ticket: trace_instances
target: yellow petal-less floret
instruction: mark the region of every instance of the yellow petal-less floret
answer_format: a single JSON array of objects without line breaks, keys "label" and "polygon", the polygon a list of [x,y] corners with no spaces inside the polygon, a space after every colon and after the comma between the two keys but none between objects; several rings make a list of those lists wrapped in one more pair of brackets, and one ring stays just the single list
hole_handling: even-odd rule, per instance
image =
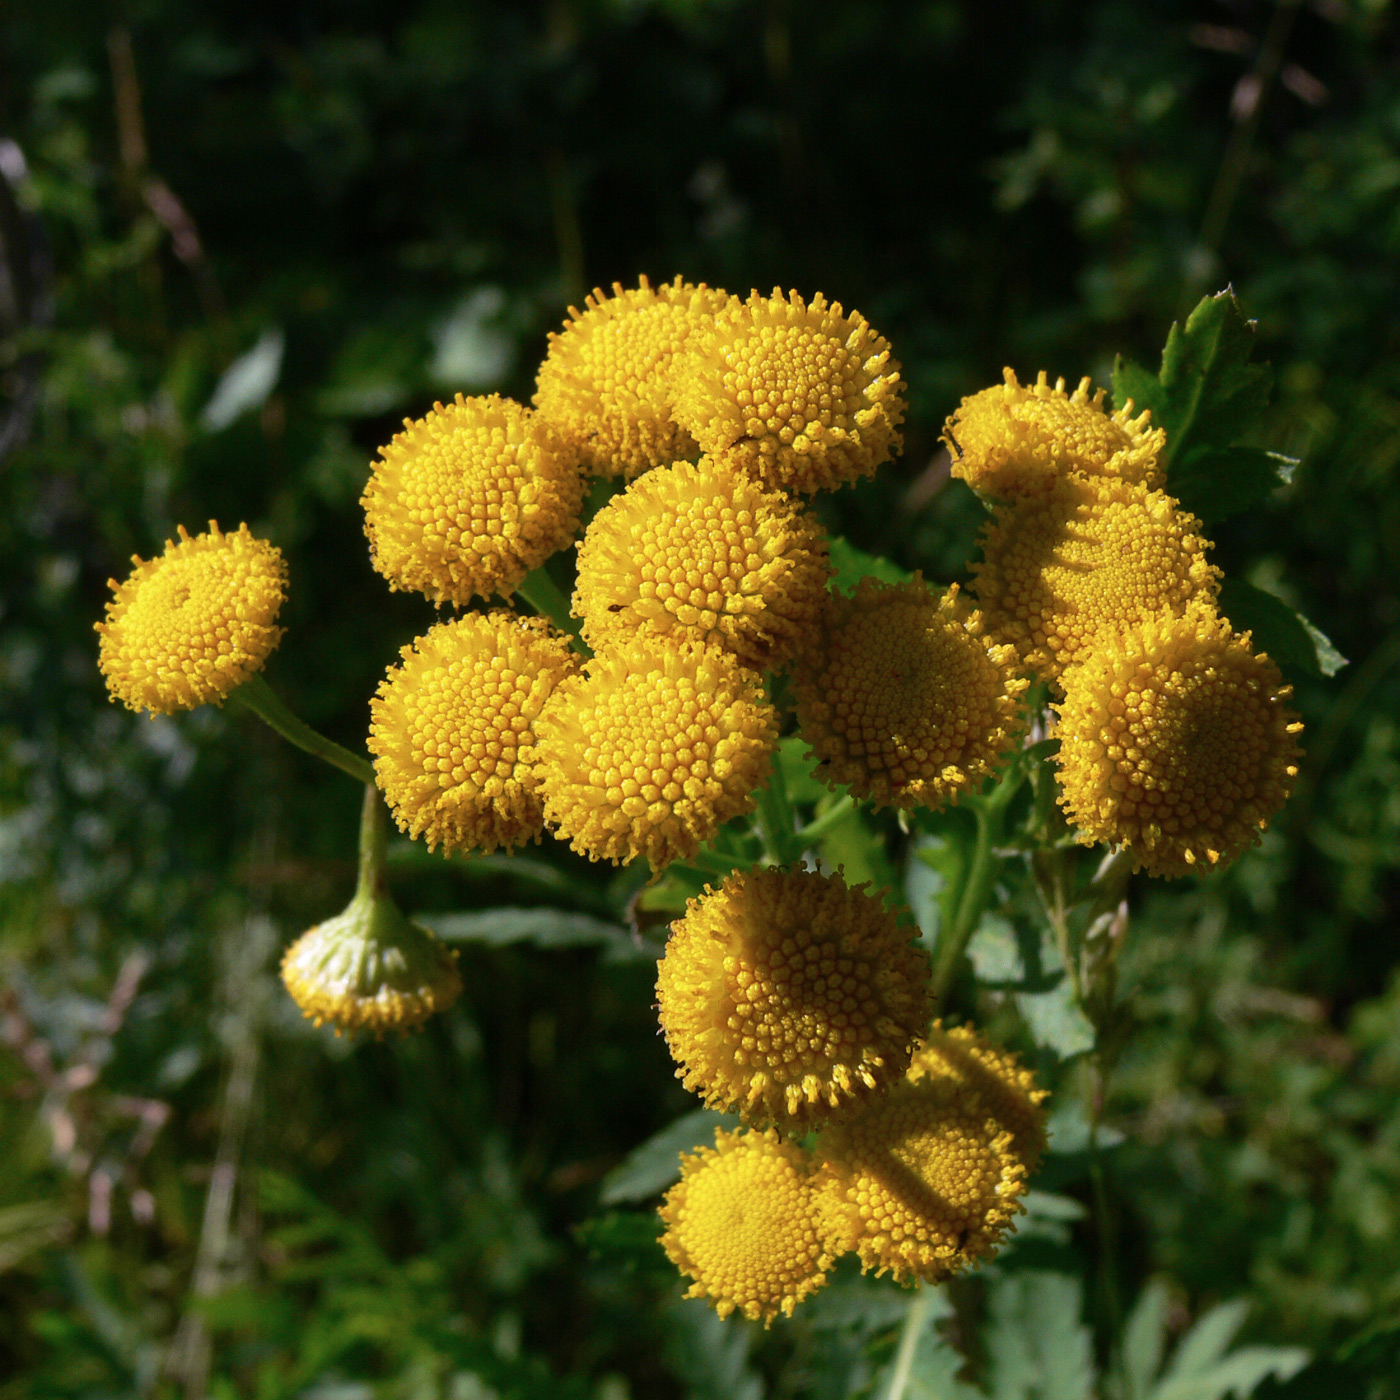
[{"label": "yellow petal-less floret", "polygon": [[864,1271],[889,1272],[899,1281],[937,1281],[994,1252],[1019,1211],[1029,1169],[1016,1146],[1016,1135],[987,1100],[970,1087],[959,1073],[940,1073],[936,1062],[923,1062],[919,1073],[822,1131],[814,1151],[824,1162],[817,1179],[824,1234],[832,1251],[854,1250]]},{"label": "yellow petal-less floret", "polygon": [[544,796],[546,821],[581,854],[623,863],[644,855],[656,872],[676,858],[689,858],[729,819],[753,808],[755,791],[766,780],[777,737],[777,719],[757,677],[721,648],[667,638],[637,638],[608,645],[586,664],[584,672],[561,682],[536,724],[538,781]]},{"label": "yellow petal-less floret", "polygon": [[941,1020],[935,1021],[924,1043],[915,1051],[906,1079],[914,1085],[929,1077],[954,1079],[975,1094],[1013,1136],[1013,1148],[1030,1172],[1036,1168],[1046,1143],[1046,1113],[1043,1106],[1050,1091],[1037,1087],[1033,1071],[1020,1064],[1017,1055],[994,1044],[972,1026],[944,1027]]},{"label": "yellow petal-less floret", "polygon": [[964,398],[945,426],[943,439],[953,457],[952,476],[962,479],[980,493],[999,499],[1041,494],[1061,476],[1071,473],[1109,476],[1156,489],[1164,483],[1158,460],[1165,441],[1165,430],[1148,427],[1150,413],[1133,414],[1132,400],[1112,415],[1104,407],[1105,390],[1094,391],[1087,376],[1071,394],[1060,378],[1052,388],[1043,370],[1034,384],[1021,386],[1013,370],[1005,368],[1003,383]]},{"label": "yellow petal-less floret", "polygon": [[401,830],[449,853],[477,850],[489,852],[538,839],[543,830],[543,805],[532,766],[535,722],[553,689],[577,667],[566,640],[541,621],[500,610],[487,614],[472,613],[436,626],[401,652],[401,663],[391,668],[371,703],[372,721],[369,742],[378,783]]},{"label": "yellow petal-less floret", "polygon": [[737,1109],[749,1122],[802,1126],[827,1116],[900,1079],[908,1066],[914,1042],[923,1035],[932,1011],[928,959],[893,913],[862,886],[848,887],[840,875],[797,869],[761,869],[731,876],[719,887],[689,901],[685,915],[675,922],[657,977],[660,1023],[686,1088],[701,1094],[709,1107]]},{"label": "yellow petal-less floret", "polygon": [[819,293],[808,303],[794,291],[786,299],[776,287],[771,298],[753,292],[745,303],[736,300],[716,316],[712,327],[694,336],[676,373],[675,415],[708,454],[729,460],[772,487],[804,493],[839,487],[869,475],[900,448],[905,386],[887,341],[857,312],[847,316],[839,303],[830,303]]},{"label": "yellow petal-less floret", "polygon": [[578,528],[583,489],[576,453],[545,420],[526,407],[496,395],[468,398],[458,394],[453,404],[437,404],[425,418],[410,422],[381,450],[362,498],[373,566],[397,589],[422,592],[436,603],[465,604],[474,597],[510,596],[529,572],[571,542]]},{"label": "yellow petal-less floret", "polygon": [[293,943],[282,956],[281,973],[285,986],[304,1015],[318,1026],[328,1024],[340,1035],[365,1030],[379,1036],[388,1030],[408,1031],[455,1001],[462,988],[455,955],[428,930],[410,921],[388,901],[358,896],[342,914],[314,926]]},{"label": "yellow petal-less floret", "polygon": [[967,607],[955,586],[939,597],[918,578],[899,586],[863,579],[852,595],[831,597],[823,621],[793,670],[799,729],[820,762],[819,774],[830,783],[848,785],[857,797],[899,807],[936,806],[966,790],[975,791],[1014,747],[1018,730],[1018,700],[1030,683],[1017,675],[1014,648],[988,642],[980,614]]},{"label": "yellow petal-less floret", "polygon": [[1199,535],[1200,522],[1167,494],[1115,478],[1063,477],[1046,493],[999,506],[980,539],[984,559],[973,567],[976,593],[992,639],[1015,646],[1023,664],[1047,680],[1057,680],[1066,667],[1088,659],[1100,645],[1152,617],[1211,612],[1219,589],[1220,573],[1205,557],[1210,544]]},{"label": "yellow petal-less floret", "polygon": [[767,490],[734,466],[705,459],[698,465],[680,463],[648,472],[596,514],[579,548],[574,613],[583,619],[584,637],[596,648],[607,638],[641,632],[716,643],[752,669],[766,670],[783,664],[806,638],[824,602],[828,566],[826,537],[815,517],[780,492]]},{"label": "yellow petal-less floret", "polygon": [[168,714],[221,700],[262,668],[284,633],[275,623],[286,588],[286,567],[279,550],[241,526],[236,533],[224,534],[212,520],[207,533],[192,537],[180,525],[178,541],[168,541],[163,555],[147,562],[133,556],[134,570],[124,582],[109,581],[115,597],[108,603],[105,620],[94,624],[100,636],[99,663],[111,696],[133,710]]},{"label": "yellow petal-less floret", "polygon": [[661,1242],[670,1260],[694,1282],[685,1296],[708,1299],[722,1318],[736,1311],[751,1320],[770,1324],[780,1313],[791,1317],[796,1304],[823,1285],[833,1260],[821,1237],[807,1154],[774,1132],[730,1132],[717,1130],[714,1149],[704,1147],[681,1157],[682,1179],[667,1194],[659,1213],[667,1228]]},{"label": "yellow petal-less floret", "polygon": [[672,368],[695,329],[706,326],[732,298],[722,290],[686,283],[679,278],[653,289],[643,276],[638,288],[626,290],[614,283],[612,297],[597,288],[587,299],[582,313],[572,307],[562,331],[550,335],[548,352],[538,374],[535,402],[539,412],[578,448],[584,469],[594,476],[636,475],[649,468],[700,455],[695,440],[672,418]]},{"label": "yellow petal-less floret", "polygon": [[1156,620],[1112,642],[1065,676],[1065,698],[1058,708],[1060,801],[1083,842],[1121,842],[1141,866],[1158,876],[1177,876],[1232,860],[1259,841],[1259,833],[1286,800],[1298,774],[1300,721],[1286,703],[1292,693],[1268,655],[1251,651],[1248,634],[1236,637],[1224,619]]}]

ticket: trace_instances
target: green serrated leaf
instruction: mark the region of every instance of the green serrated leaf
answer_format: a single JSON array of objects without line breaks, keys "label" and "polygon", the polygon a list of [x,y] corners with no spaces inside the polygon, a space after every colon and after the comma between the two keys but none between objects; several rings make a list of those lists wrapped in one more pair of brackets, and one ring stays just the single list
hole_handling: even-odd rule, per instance
[{"label": "green serrated leaf", "polygon": [[445,942],[478,942],[497,947],[526,942],[545,949],[600,947],[606,950],[610,960],[640,959],[655,956],[652,952],[639,945],[628,930],[619,925],[584,914],[554,909],[501,907],[482,911],[424,914],[417,919]]},{"label": "green serrated leaf", "polygon": [[700,1109],[685,1115],[657,1133],[634,1150],[603,1179],[600,1194],[601,1203],[608,1206],[645,1200],[659,1194],[680,1177],[679,1156],[700,1146],[713,1146],[716,1128],[734,1129],[739,1123],[737,1116]]},{"label": "green serrated leaf", "polygon": [[870,554],[849,543],[844,537],[835,536],[830,539],[830,561],[835,574],[830,586],[839,591],[850,591],[864,578],[872,577],[882,582],[896,584],[907,582],[913,575],[882,557]]},{"label": "green serrated leaf", "polygon": [[1075,1001],[1068,977],[1063,977],[1050,990],[1032,993],[1015,993],[1015,1001],[1037,1045],[1052,1051],[1063,1060],[1091,1050],[1096,1042],[1093,1026]]},{"label": "green serrated leaf", "polygon": [[1078,1278],[1060,1273],[1038,1271],[1004,1275],[989,1287],[990,1324],[986,1337],[988,1393],[991,1400],[1092,1400],[1095,1376],[1090,1333],[1081,1320],[1082,1290]]},{"label": "green serrated leaf", "polygon": [[1349,663],[1327,637],[1307,619],[1278,597],[1238,578],[1228,578],[1222,586],[1218,607],[1236,630],[1251,632],[1254,650],[1268,653],[1285,673],[1301,671],[1314,676],[1331,677]]},{"label": "green serrated leaf", "polygon": [[1210,448],[1194,453],[1182,470],[1172,474],[1168,485],[1183,507],[1208,525],[1256,505],[1278,487],[1289,482],[1298,463],[1296,459],[1260,448],[1235,445],[1223,448]]},{"label": "green serrated leaf", "polygon": [[1164,457],[1168,490],[1207,524],[1258,504],[1287,477],[1290,461],[1255,448],[1242,448],[1237,445],[1254,430],[1266,406],[1273,376],[1269,366],[1251,363],[1256,326],[1245,317],[1232,290],[1202,299],[1183,324],[1173,323],[1164,348],[1160,372],[1155,379],[1138,364],[1120,359],[1113,374],[1115,401],[1122,407],[1130,397],[1136,410],[1151,409],[1153,425],[1167,429]]},{"label": "green serrated leaf", "polygon": [[1150,1393],[1149,1400],[1240,1400],[1247,1400],[1267,1378],[1286,1382],[1308,1364],[1309,1354],[1300,1348],[1261,1347],[1244,1347],[1229,1354],[1204,1371],[1188,1377],[1164,1381],[1162,1385]]},{"label": "green serrated leaf", "polygon": [[1152,1279],[1139,1296],[1125,1327],[1122,1348],[1122,1361],[1127,1390],[1126,1400],[1147,1400],[1153,1382],[1159,1373],[1165,1352],[1169,1290],[1161,1279]]}]

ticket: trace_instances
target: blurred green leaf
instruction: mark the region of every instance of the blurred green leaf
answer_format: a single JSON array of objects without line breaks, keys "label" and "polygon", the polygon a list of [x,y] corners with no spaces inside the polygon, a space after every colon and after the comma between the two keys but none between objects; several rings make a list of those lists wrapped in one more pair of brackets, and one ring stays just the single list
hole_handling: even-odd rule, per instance
[{"label": "blurred green leaf", "polygon": [[1331,677],[1348,663],[1326,636],[1302,615],[1277,596],[1236,577],[1228,577],[1222,587],[1218,606],[1237,631],[1251,631],[1254,650],[1267,652],[1286,674],[1300,672],[1314,676]]},{"label": "blurred green leaf", "polygon": [[673,1122],[638,1147],[616,1168],[604,1178],[600,1191],[600,1203],[609,1206],[645,1200],[659,1194],[680,1178],[679,1156],[701,1146],[713,1147],[716,1129],[734,1130],[740,1123],[738,1116],[698,1109]]}]

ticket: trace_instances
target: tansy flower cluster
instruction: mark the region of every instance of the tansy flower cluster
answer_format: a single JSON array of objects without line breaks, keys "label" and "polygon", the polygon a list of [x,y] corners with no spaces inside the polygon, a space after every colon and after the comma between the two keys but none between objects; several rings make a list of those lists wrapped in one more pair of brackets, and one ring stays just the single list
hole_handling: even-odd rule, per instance
[{"label": "tansy flower cluster", "polygon": [[1209,562],[1199,522],[1162,489],[1160,458],[1167,436],[1129,403],[1110,415],[1086,378],[1072,394],[1043,374],[1028,388],[1007,368],[1004,383],[966,398],[944,427],[955,475],[967,481],[992,507],[973,584],[990,638],[1013,649],[1023,670],[1051,685],[1060,743],[1058,800],[1082,841],[1121,844],[1141,869],[1166,877],[1233,859],[1250,847],[1287,797],[1298,771],[1300,722],[1287,704],[1291,691],[1271,660],[1217,614],[1220,571]]}]

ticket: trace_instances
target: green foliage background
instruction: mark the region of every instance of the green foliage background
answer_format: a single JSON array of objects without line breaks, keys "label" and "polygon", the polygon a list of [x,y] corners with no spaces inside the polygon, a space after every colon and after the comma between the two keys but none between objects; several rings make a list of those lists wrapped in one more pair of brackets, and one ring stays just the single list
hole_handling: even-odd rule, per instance
[{"label": "green foliage background", "polygon": [[[1109,383],[1118,354],[1155,372],[1168,325],[1230,282],[1274,371],[1274,402],[1247,445],[1301,460],[1268,502],[1210,525],[1229,576],[1305,612],[1352,662],[1331,678],[1290,659],[1309,752],[1299,791],[1258,852],[1202,882],[1136,882],[1122,967],[1122,1057],[1107,1093],[1102,1210],[1096,1213],[1083,1123],[1096,1079],[1037,959],[994,921],[980,930],[956,1005],[1037,1060],[1061,1107],[1035,1210],[998,1266],[939,1296],[909,1394],[1040,1399],[1400,1394],[1400,988],[1395,941],[1400,822],[1400,26],[1387,0],[1012,0],[992,7],[939,0],[295,0],[57,0],[9,12],[0,35],[2,445],[0,488],[0,1398],[147,1395],[815,1397],[875,1393],[906,1309],[899,1289],[847,1276],[769,1335],[684,1303],[646,1212],[661,1181],[618,1171],[639,1144],[692,1109],[655,1034],[651,962],[616,925],[631,884],[549,845],[518,859],[444,862],[403,844],[392,852],[401,901],[440,918],[508,906],[556,910],[509,939],[462,921],[463,1004],[417,1037],[348,1047],[302,1023],[274,979],[277,949],[349,897],[358,793],[229,709],[149,722],[109,705],[93,662],[106,582],[185,523],[246,521],[290,556],[289,635],[268,676],[313,724],[358,749],[382,669],[431,616],[422,600],[389,594],[369,568],[356,502],[375,448],[436,396],[496,389],[527,398],[547,332],[592,284],[681,274],[738,290],[782,284],[856,305],[893,343],[912,389],[904,458],[822,508],[854,545],[941,580],[965,578],[981,510],[938,455],[943,416],[1007,365]],[[930,935],[937,905],[912,837],[884,825],[847,832],[845,858],[898,877]],[[1290,1381],[1268,1380],[1258,1347],[1304,1347],[1316,1359]]]}]

